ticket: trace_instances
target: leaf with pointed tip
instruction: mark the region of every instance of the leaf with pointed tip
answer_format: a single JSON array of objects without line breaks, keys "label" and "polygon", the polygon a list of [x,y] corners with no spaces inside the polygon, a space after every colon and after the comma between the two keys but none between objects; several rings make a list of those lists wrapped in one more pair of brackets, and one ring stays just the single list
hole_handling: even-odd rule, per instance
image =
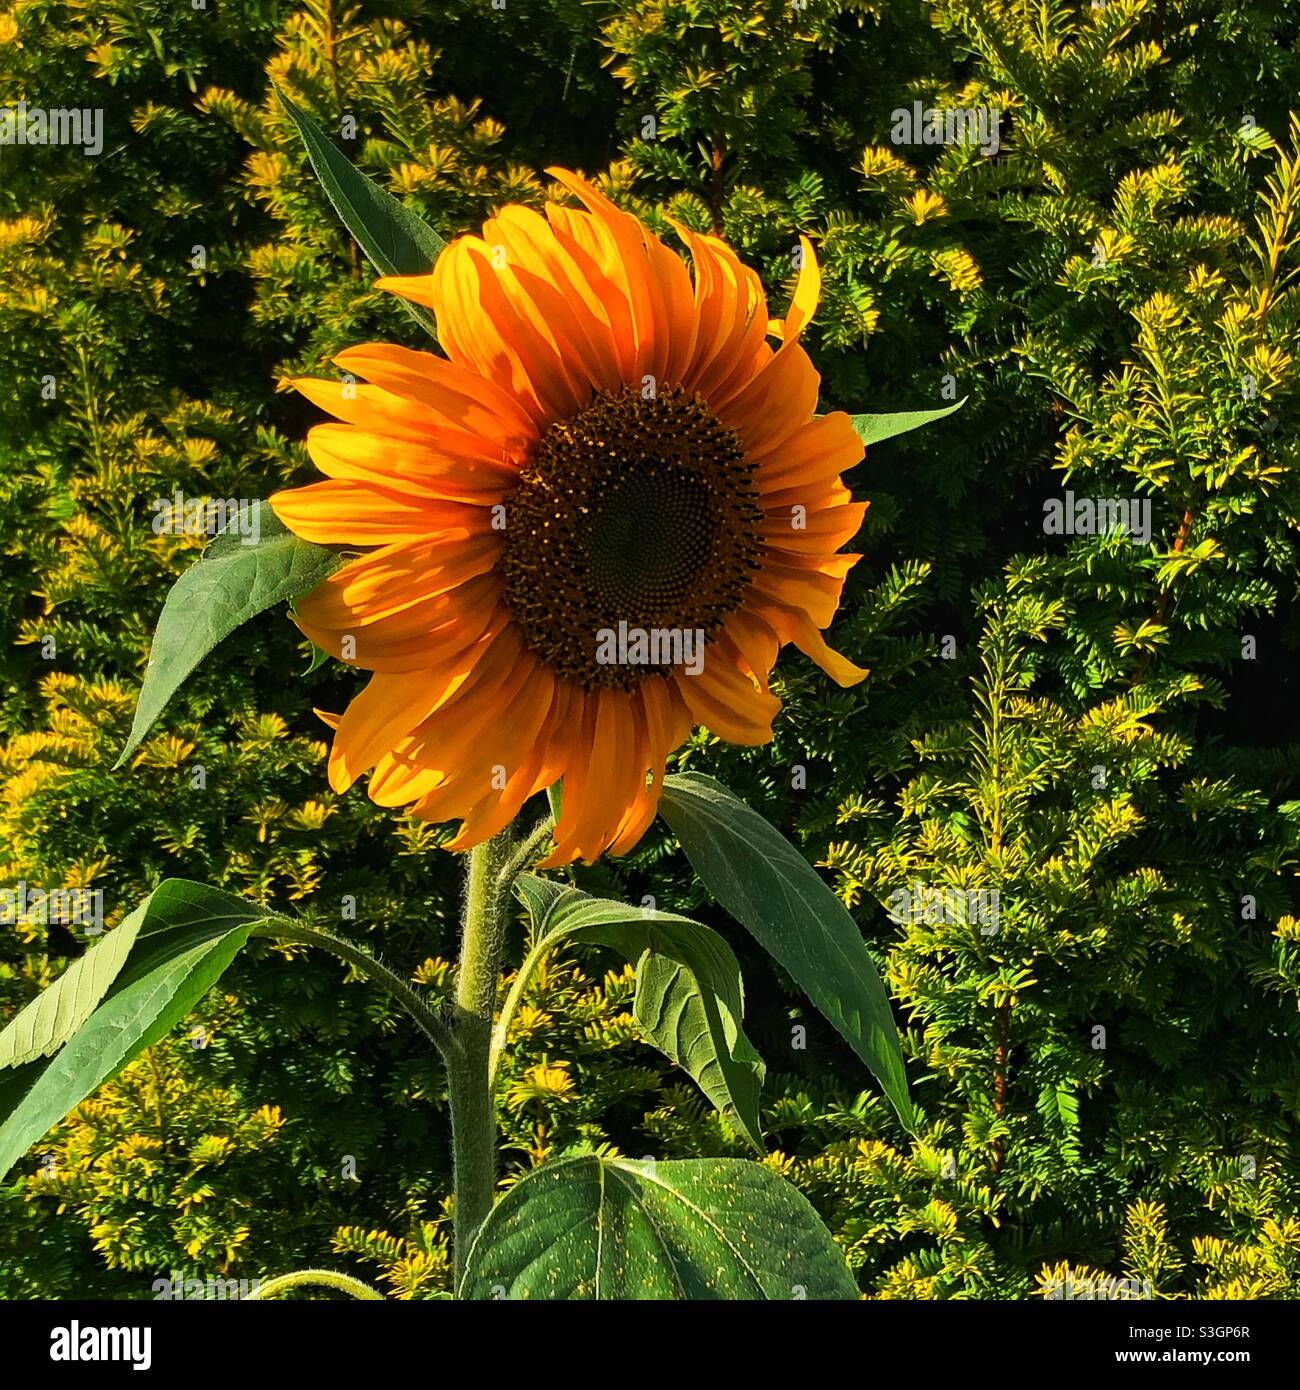
[{"label": "leaf with pointed tip", "polygon": [[772,825],[715,779],[695,773],[667,776],[659,808],[703,884],[726,911],[735,917],[784,968],[875,1075],[905,1126],[914,1123],[902,1054],[887,995],[858,928],[846,908],[803,857]]},{"label": "leaf with pointed tip", "polygon": [[566,885],[544,877],[524,872],[516,877],[514,887],[526,909],[533,928],[535,940],[546,934],[551,913],[565,893],[577,892]]},{"label": "leaf with pointed tip", "polygon": [[709,927],[679,915],[597,898],[535,875],[521,874],[516,881],[516,890],[528,910],[533,929],[531,944],[501,1018],[508,1019],[538,960],[568,938],[608,946],[639,965],[635,1014],[649,1041],[687,1071],[730,1124],[759,1152],[763,1151],[758,1099],[765,1068],[742,1031],[743,989],[739,966],[726,941]]},{"label": "leaf with pointed tip", "polygon": [[854,428],[865,445],[873,445],[922,427],[951,415],[961,408],[968,398],[964,398],[949,406],[932,410],[855,415],[850,418]]},{"label": "leaf with pointed tip", "polygon": [[219,534],[169,591],[157,624],[128,741],[113,769],[120,768],[137,748],[176,691],[213,648],[245,622],[276,603],[296,597],[316,587],[343,563],[334,551],[298,538],[277,519],[267,501],[260,502],[255,526],[256,544],[245,544],[246,537],[234,532]]},{"label": "leaf with pointed tip", "polygon": [[328,653],[309,641],[311,652],[309,666],[302,672],[303,676],[312,674],[330,659]]},{"label": "leaf with pointed tip", "polygon": [[[430,272],[445,244],[442,238],[418,216],[356,168],[332,142],[318,124],[277,88],[277,95],[302,140],[317,177],[343,223],[369,259],[383,275],[417,275]],[[436,324],[428,308],[403,300],[403,305],[418,322],[436,337]]]},{"label": "leaf with pointed tip", "polygon": [[709,1101],[760,1154],[764,1151],[759,1104],[766,1067],[740,1028],[739,1020],[727,999],[701,987],[694,973],[682,963],[652,951],[645,952],[637,966],[634,1016],[648,1039],[693,1078]]}]

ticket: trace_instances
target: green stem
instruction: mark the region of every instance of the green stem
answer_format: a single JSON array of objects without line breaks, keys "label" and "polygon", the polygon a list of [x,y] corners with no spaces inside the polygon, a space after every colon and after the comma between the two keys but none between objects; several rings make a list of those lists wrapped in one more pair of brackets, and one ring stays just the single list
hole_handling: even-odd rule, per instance
[{"label": "green stem", "polygon": [[366,1301],[384,1301],[381,1293],[358,1279],[338,1272],[316,1269],[307,1269],[289,1273],[261,1282],[255,1290],[246,1297],[243,1301],[266,1300],[295,1287],[314,1285],[327,1287],[347,1293],[354,1299]]},{"label": "green stem", "polygon": [[333,933],[282,918],[273,918],[255,928],[251,935],[305,944],[318,945],[338,956],[383,987],[390,996],[404,1008],[422,1030],[446,1057],[453,1043],[452,1033],[446,1022],[428,1004],[409,983],[365,948]]},{"label": "green stem", "polygon": [[554,818],[548,815],[544,817],[522,841],[507,861],[499,876],[498,887],[503,897],[507,894],[519,874],[532,868],[540,856],[540,849],[549,838],[554,827]]},{"label": "green stem", "polygon": [[510,1025],[538,964],[553,948],[540,949],[535,946],[528,950],[508,992],[492,1035],[489,1057],[489,1090],[495,1094],[497,1076],[500,1062],[508,1037]]},{"label": "green stem", "polygon": [[453,1048],[447,1058],[454,1164],[454,1241],[456,1287],[461,1283],[472,1238],[491,1209],[495,1187],[496,1124],[488,1067],[504,932],[503,898],[500,875],[512,843],[509,829],[495,839],[472,848],[470,856],[457,987]]}]

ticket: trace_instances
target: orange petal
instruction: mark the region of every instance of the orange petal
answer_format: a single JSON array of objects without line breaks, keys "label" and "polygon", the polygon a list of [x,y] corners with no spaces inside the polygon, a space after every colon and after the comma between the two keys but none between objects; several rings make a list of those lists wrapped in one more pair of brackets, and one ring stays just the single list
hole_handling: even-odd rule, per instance
[{"label": "orange petal", "polygon": [[433,294],[433,278],[431,272],[408,276],[383,276],[374,282],[374,287],[422,306],[432,311],[437,311]]},{"label": "orange petal", "polygon": [[762,371],[740,393],[714,409],[721,420],[736,431],[748,455],[757,456],[789,439],[812,419],[818,400],[820,378],[803,348],[796,346],[782,351],[769,370]]},{"label": "orange petal", "polygon": [[556,849],[547,862],[569,862],[576,857],[592,863],[610,842],[636,792],[636,776],[625,756],[633,744],[634,732],[629,695],[623,691],[601,689],[586,695],[582,728],[587,742],[574,744],[573,758],[565,774],[561,816],[555,831]]},{"label": "orange petal", "polygon": [[617,256],[602,258],[607,273],[625,298],[628,307],[632,354],[623,361],[631,376],[623,378],[637,383],[648,374],[658,381],[676,381],[670,373],[674,344],[690,326],[691,291],[687,272],[678,257],[635,217],[616,207],[607,197],[575,174],[555,167],[547,171],[579,198],[611,236]]},{"label": "orange petal", "polygon": [[861,461],[864,455],[864,447],[846,412],[836,411],[811,420],[764,451],[751,453],[751,461],[756,465],[754,479],[758,491],[764,495],[796,486],[815,486],[841,474]]},{"label": "orange petal", "polygon": [[510,770],[503,790],[486,795],[463,814],[463,823],[455,837],[444,846],[451,851],[467,849],[496,834],[508,824],[527,800],[549,782],[545,780],[548,761],[553,756],[551,747],[556,718],[564,698],[550,673],[539,667],[539,672],[548,684],[544,693],[521,695],[516,705],[524,713],[509,750],[503,750],[512,760],[501,764]]},{"label": "orange petal", "polygon": [[813,248],[807,237],[800,235],[800,244],[802,252],[800,268],[790,308],[783,323],[782,335],[783,350],[793,343],[797,343],[802,332],[815,313],[820,296],[821,284],[821,275]]},{"label": "orange petal", "polygon": [[769,687],[769,676],[776,662],[781,641],[769,624],[748,608],[740,608],[728,618],[723,630],[725,635],[737,650],[749,672],[765,693]]},{"label": "orange petal", "polygon": [[767,315],[764,291],[758,275],[741,262],[727,245],[716,238],[699,235],[684,227],[678,227],[692,254],[695,270],[695,310],[697,329],[692,357],[681,382],[687,389],[699,393],[717,410],[717,402],[727,400],[750,379],[772,354],[765,342]]},{"label": "orange petal", "polygon": [[661,797],[667,756],[687,737],[691,726],[691,716],[671,682],[660,676],[649,676],[634,691],[633,712],[645,744],[638,754],[638,763],[648,763],[649,775],[625,815],[609,848],[610,854],[619,855],[629,852],[641,839],[657,812]]},{"label": "orange petal", "polygon": [[[764,348],[759,367],[754,371],[732,379],[728,386],[716,392],[711,398],[714,409],[720,411],[739,399],[743,392],[745,401],[767,398],[774,389],[780,395],[786,388],[791,375],[784,368],[783,360],[795,350],[803,331],[816,309],[820,294],[821,276],[811,243],[801,234],[800,241],[803,254],[790,309],[782,326],[780,348],[772,355]],[[739,409],[749,408],[738,404]]]},{"label": "orange petal", "polygon": [[440,595],[494,568],[500,552],[502,538],[496,533],[465,540],[406,542],[386,546],[344,566],[296,602],[300,614],[313,626],[347,633],[420,604],[427,606]]},{"label": "orange petal", "polygon": [[763,616],[777,632],[783,642],[791,642],[841,686],[846,687],[857,684],[869,674],[868,670],[857,666],[828,646],[822,634],[813,624],[805,613],[779,605],[768,605],[763,610]]},{"label": "orange petal", "polygon": [[625,382],[637,381],[637,336],[629,294],[627,272],[614,237],[609,228],[588,214],[550,204],[545,212],[559,243],[592,285],[596,286],[611,329],[618,380]]},{"label": "orange petal", "polygon": [[453,362],[477,372],[517,399],[539,426],[574,414],[586,400],[580,371],[575,373],[559,346],[552,330],[526,295],[519,290],[504,247],[495,248],[478,238],[465,236],[451,243],[441,255],[434,270],[435,296],[440,303],[439,324],[441,342]]},{"label": "orange petal", "polygon": [[498,576],[484,576],[468,582],[449,595],[441,595],[435,603],[406,609],[394,617],[347,633],[316,627],[295,614],[296,625],[318,647],[339,661],[372,671],[399,672],[430,668],[450,660],[485,634],[500,632],[511,617],[499,600],[502,586]]},{"label": "orange petal", "polygon": [[503,455],[495,458],[467,453],[460,456],[448,451],[446,437],[421,441],[399,438],[346,424],[330,423],[313,427],[307,435],[306,448],[317,468],[328,477],[365,483],[419,497],[464,501],[484,506],[499,503],[518,483],[518,467]]},{"label": "orange petal", "polygon": [[395,674],[377,673],[347,707],[336,733],[329,763],[329,783],[336,792],[343,792],[384,754],[388,752],[442,704],[446,703],[463,685],[497,639],[485,638],[436,671],[422,670]]},{"label": "orange petal", "polygon": [[320,544],[381,545],[425,539],[460,540],[490,531],[491,515],[483,509],[454,502],[412,498],[350,481],[332,480],[274,493],[268,500],[277,518],[298,537]]},{"label": "orange petal", "polygon": [[769,693],[758,688],[742,667],[743,660],[734,645],[724,636],[713,639],[707,647],[702,671],[698,675],[678,674],[675,679],[678,692],[696,720],[727,741],[744,745],[757,745],[769,742],[772,737],[771,721],[781,708],[781,702]]},{"label": "orange petal", "polygon": [[571,355],[581,361],[585,376],[594,386],[613,391],[621,384],[617,348],[610,313],[600,294],[601,286],[585,273],[548,222],[535,210],[510,205],[484,226],[486,239],[504,246],[519,287],[553,325]]},{"label": "orange petal", "polygon": [[829,555],[852,538],[859,530],[868,507],[865,503],[849,503],[809,512],[800,528],[793,527],[790,515],[767,516],[759,528],[769,553],[782,560],[787,558],[783,552],[795,552],[812,555]]},{"label": "orange petal", "polygon": [[624,854],[637,843],[654,817],[661,790],[660,785],[647,779],[646,770],[650,757],[648,728],[640,689],[635,689],[628,693],[627,716],[631,737],[621,751],[630,775],[623,800],[623,812],[609,834],[605,850],[616,855]]},{"label": "orange petal", "polygon": [[500,449],[474,435],[452,429],[442,414],[411,398],[398,395],[381,387],[350,381],[331,381],[314,378],[294,378],[288,383],[311,402],[340,420],[381,434],[426,444],[436,441],[448,451],[501,457]]},{"label": "orange petal", "polygon": [[805,515],[851,503],[853,495],[837,474],[819,482],[795,484],[789,487],[765,493],[760,497],[760,507],[767,517],[785,516],[788,520],[792,507],[801,506]]},{"label": "orange petal", "polygon": [[[466,816],[486,800],[485,817],[506,791],[519,791],[518,773],[535,754],[537,735],[551,708],[555,678],[530,655],[516,646],[514,658],[486,668],[448,704],[422,724],[393,754],[395,760],[440,773],[436,786],[417,802],[411,813],[422,819],[439,821]],[[381,799],[380,788],[372,783],[372,798]]]},{"label": "orange petal", "polygon": [[[629,764],[628,792],[625,808],[616,824],[605,823],[601,839],[586,840],[579,819],[578,798],[593,795],[588,789],[596,733],[595,714],[596,699],[574,687],[573,714],[568,720],[569,740],[556,761],[564,777],[561,835],[555,850],[538,866],[549,868],[567,864],[579,857],[593,857],[601,852],[602,842],[614,853],[624,853],[635,844],[654,815],[662,789],[664,767],[668,754],[688,736],[693,718],[671,681],[661,676],[650,676],[631,694],[629,706],[638,735],[644,734],[644,752],[636,755]],[[640,777],[633,775],[631,763],[640,763]],[[648,783],[644,777],[647,765],[651,774]],[[538,785],[550,785],[555,776]]]},{"label": "orange petal", "polygon": [[511,454],[523,450],[535,437],[535,425],[514,397],[488,380],[431,353],[416,351],[394,344],[374,343],[350,347],[334,357],[335,365],[386,390],[423,404],[438,422],[438,428],[481,438]]},{"label": "orange petal", "polygon": [[764,558],[762,569],[755,574],[751,587],[760,595],[775,600],[779,604],[806,612],[815,626],[821,628],[829,626],[838,607],[845,573],[860,556],[834,556],[822,561],[815,561],[805,568],[769,557]]}]

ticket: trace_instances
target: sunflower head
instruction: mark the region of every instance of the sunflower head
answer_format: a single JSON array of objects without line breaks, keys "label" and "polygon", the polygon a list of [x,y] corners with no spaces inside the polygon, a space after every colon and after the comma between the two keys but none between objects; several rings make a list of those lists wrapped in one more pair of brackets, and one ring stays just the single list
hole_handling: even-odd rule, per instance
[{"label": "sunflower head", "polygon": [[336,419],[309,432],[308,452],[327,480],[271,497],[279,519],[304,539],[366,550],[298,602],[298,625],[325,652],[375,674],[334,725],[329,780],[339,792],[369,769],[371,798],[431,820],[461,820],[449,848],[467,848],[504,828],[527,798],[563,778],[566,789],[550,865],[630,850],[655,816],[667,757],[697,722],[736,744],[766,743],[779,704],[768,683],[780,646],[792,642],[845,686],[866,675],[824,643],[853,556],[837,552],[858,529],[866,505],[853,502],[839,474],[862,459],[863,446],[844,412],[814,417],[820,380],[799,340],[820,294],[816,261],[806,240],[793,301],[784,321],[769,321],[761,282],[721,240],[679,228],[694,270],[638,221],[573,174],[552,170],[585,209],[509,207],[443,251],[431,275],[381,279],[380,286],[434,311],[446,358],[379,343],[339,354],[344,381],[301,380],[296,387]]}]

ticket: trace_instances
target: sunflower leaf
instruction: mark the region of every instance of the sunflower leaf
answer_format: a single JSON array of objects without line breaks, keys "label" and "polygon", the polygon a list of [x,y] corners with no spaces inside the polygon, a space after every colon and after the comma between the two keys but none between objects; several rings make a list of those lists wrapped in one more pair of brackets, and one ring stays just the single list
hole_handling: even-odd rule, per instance
[{"label": "sunflower leaf", "polygon": [[309,641],[310,651],[310,662],[307,668],[303,671],[302,675],[310,675],[322,666],[330,659],[329,654],[314,643]]},{"label": "sunflower leaf", "polygon": [[690,1074],[716,1109],[759,1152],[763,1151],[758,1097],[766,1068],[742,1031],[743,987],[738,961],[724,939],[712,929],[684,916],[597,898],[537,876],[522,873],[516,881],[516,891],[528,911],[533,929],[528,952],[502,1014],[496,1044],[498,1052],[506,1040],[501,1034],[538,961],[566,939],[608,946],[638,965],[635,1016],[649,1041]]},{"label": "sunflower leaf", "polygon": [[461,1299],[634,1300],[857,1300],[859,1291],[846,1261],[810,1203],[797,1189],[762,1164],[735,1159],[638,1162],[592,1154],[545,1162],[514,1184],[481,1225],[470,1249],[460,1290]]},{"label": "sunflower leaf", "polygon": [[[338,150],[318,124],[277,88],[277,96],[305,145],[313,170],[342,222],[375,267],[384,275],[415,275],[429,272],[446,242],[416,214],[354,167],[347,157]],[[430,310],[403,300],[404,308],[436,338],[436,325]]]},{"label": "sunflower leaf", "polygon": [[522,873],[517,876],[514,885],[517,895],[524,904],[534,928],[534,943],[546,932],[552,910],[567,891],[564,885],[553,880],[529,873]]},{"label": "sunflower leaf", "polygon": [[758,1103],[766,1067],[740,1028],[739,1018],[726,998],[702,987],[690,968],[670,957],[647,950],[637,965],[634,1017],[650,1042],[692,1077],[708,1100],[759,1153],[764,1152]]},{"label": "sunflower leaf", "polygon": [[[216,889],[183,880],[165,880],[138,909],[61,978],[60,984],[83,965],[81,980],[90,990],[70,1013],[55,1009],[41,1009],[43,995],[22,1011],[0,1035],[0,1049],[16,1065],[0,1075],[0,1177],[55,1124],[142,1051],[166,1035],[218,979],[256,926],[274,919],[260,908]],[[59,994],[58,983],[45,992]]]},{"label": "sunflower leaf", "polygon": [[869,446],[912,431],[951,415],[962,408],[968,398],[964,398],[949,406],[933,410],[856,415],[851,417],[851,423],[864,444]]},{"label": "sunflower leaf", "polygon": [[775,828],[715,779],[694,772],[666,777],[660,810],[703,884],[724,909],[737,919],[794,979],[875,1076],[904,1124],[911,1129],[913,1118],[900,1044],[886,993],[858,927],[843,904],[798,851]]},{"label": "sunflower leaf", "polygon": [[113,768],[120,768],[133,753],[182,683],[215,646],[243,623],[278,602],[291,599],[313,589],[343,562],[333,550],[301,540],[281,524],[267,502],[260,502],[253,534],[258,538],[255,545],[244,544],[246,538],[234,532],[220,533],[169,591],[156,628],[127,744]]}]

